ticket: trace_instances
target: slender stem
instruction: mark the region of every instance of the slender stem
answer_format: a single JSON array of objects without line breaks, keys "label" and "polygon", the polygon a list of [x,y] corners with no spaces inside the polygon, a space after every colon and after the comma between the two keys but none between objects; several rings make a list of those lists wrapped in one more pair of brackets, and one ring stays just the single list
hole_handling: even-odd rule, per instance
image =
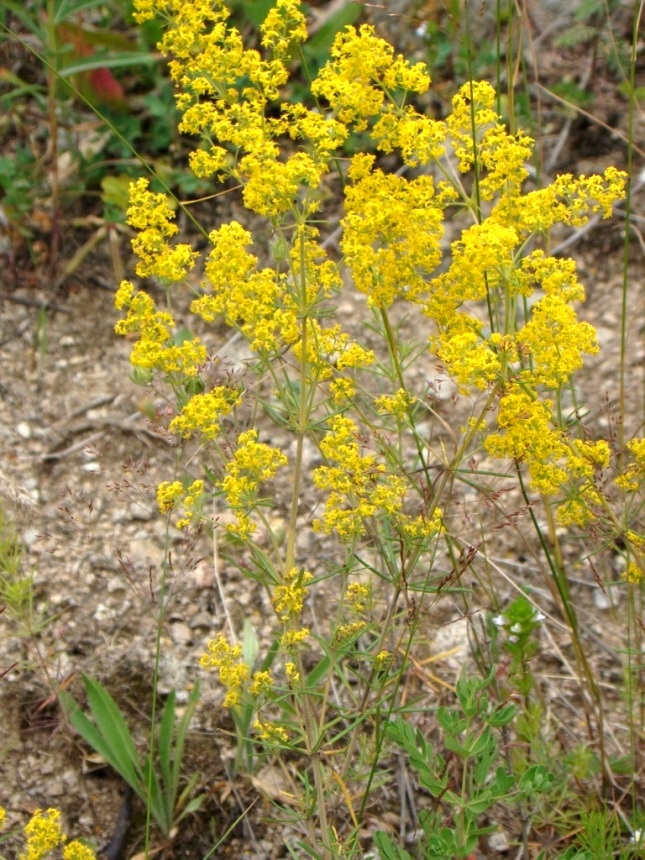
[{"label": "slender stem", "polygon": [[[308,326],[309,312],[307,290],[307,273],[305,240],[304,231],[300,230],[298,235],[300,263],[299,284],[299,306],[301,347],[299,367],[299,406],[295,430],[296,448],[288,533],[283,572],[285,578],[294,566],[295,558],[295,542],[297,533],[299,501],[303,476],[303,453],[305,436],[309,426],[309,412],[311,405],[308,395],[308,377],[309,373],[308,350]],[[318,818],[320,824],[323,860],[332,860],[333,855],[328,841],[330,831],[328,822],[323,767],[318,753],[319,743],[318,721],[310,693],[304,693],[302,697],[302,719],[305,730],[307,749],[313,773]],[[299,672],[306,686],[306,670],[299,654],[296,660]]]}]

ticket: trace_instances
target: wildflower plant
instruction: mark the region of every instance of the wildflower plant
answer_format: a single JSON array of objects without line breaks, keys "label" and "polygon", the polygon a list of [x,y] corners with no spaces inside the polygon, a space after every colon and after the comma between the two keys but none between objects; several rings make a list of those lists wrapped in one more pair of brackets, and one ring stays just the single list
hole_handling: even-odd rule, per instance
[{"label": "wildflower plant", "polygon": [[[548,256],[546,238],[554,224],[582,226],[596,213],[607,219],[625,192],[626,175],[611,166],[601,176],[560,176],[547,188],[526,188],[534,141],[522,131],[509,132],[496,110],[496,92],[487,82],[470,81],[459,90],[446,119],[433,119],[416,106],[431,84],[425,64],[408,62],[367,25],[345,28],[335,39],[329,60],[311,83],[309,103],[289,100],[289,73],[307,37],[306,19],[297,0],[277,0],[260,28],[260,47],[247,50],[223,0],[134,0],[139,23],[158,16],[165,25],[159,48],[168,57],[182,117],[179,130],[197,140],[189,163],[197,178],[240,190],[245,209],[268,222],[273,238],[262,258],[247,227],[233,220],[209,232],[206,259],[176,237],[175,206],[141,179],[132,185],[128,221],[136,231],[137,274],[165,286],[170,305],[160,309],[149,293],[124,280],[117,293],[118,332],[134,338],[130,361],[141,379],[173,390],[177,407],[169,428],[180,444],[192,440],[192,468],[202,463],[201,478],[168,480],[158,488],[159,507],[180,529],[215,528],[245,574],[266,590],[275,614],[275,641],[260,667],[247,662],[232,630],[219,632],[208,645],[200,664],[216,673],[245,745],[301,757],[300,836],[315,856],[330,857],[356,842],[373,785],[377,785],[387,717],[401,706],[401,690],[424,608],[459,583],[465,546],[451,522],[450,500],[471,456],[513,465],[526,501],[542,497],[563,525],[618,524],[607,479],[613,453],[607,441],[589,438],[566,404],[574,373],[599,349],[594,328],[577,315],[584,294],[573,260]],[[449,374],[472,407],[451,450],[423,428],[437,417],[412,367],[421,347]],[[206,367],[215,360],[215,341],[203,333],[217,321],[244,339],[249,352],[245,375],[213,386]],[[344,199],[339,256],[325,242],[324,199],[332,182]],[[198,335],[180,338],[170,304],[177,286],[190,290]],[[396,332],[402,309],[431,332],[423,347],[407,345]],[[347,290],[364,312],[370,328],[345,328],[336,304]],[[616,488],[636,493],[645,472],[638,442]],[[516,672],[523,671],[537,619],[532,616],[520,624]],[[631,585],[642,568],[642,539],[624,536]],[[296,538],[308,528],[323,550],[314,568]],[[275,481],[288,475],[290,499],[280,510]],[[371,149],[346,156],[346,143],[360,133]],[[381,155],[395,155],[402,169],[394,173],[384,169]],[[463,225],[459,237],[446,248],[446,224]],[[325,601],[324,623],[317,623],[313,603]],[[289,443],[272,445],[270,425]],[[577,621],[568,602],[568,620],[573,631]],[[566,586],[553,570],[564,601]],[[339,695],[335,680],[347,681]]]}]

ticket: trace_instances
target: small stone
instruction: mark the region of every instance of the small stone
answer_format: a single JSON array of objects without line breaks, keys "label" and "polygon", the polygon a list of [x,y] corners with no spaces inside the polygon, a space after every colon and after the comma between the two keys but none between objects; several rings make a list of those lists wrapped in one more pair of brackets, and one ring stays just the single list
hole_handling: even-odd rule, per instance
[{"label": "small stone", "polygon": [[107,606],[103,603],[99,603],[97,606],[93,615],[93,618],[100,624],[112,619],[114,616],[114,612]]},{"label": "small stone", "polygon": [[191,629],[187,624],[182,621],[171,623],[169,629],[170,636],[174,643],[178,645],[188,645],[192,643],[193,637]]},{"label": "small stone", "polygon": [[47,791],[47,797],[59,797],[65,794],[66,790],[65,786],[62,780],[56,780],[48,784]]},{"label": "small stone", "polygon": [[31,548],[36,542],[38,540],[39,534],[37,530],[30,528],[24,530],[22,537],[23,542],[26,548]]},{"label": "small stone", "polygon": [[612,604],[611,600],[607,593],[603,590],[599,588],[595,588],[593,594],[593,599],[595,607],[600,610],[606,610],[610,608]]},{"label": "small stone", "polygon": [[208,630],[214,625],[214,619],[212,615],[206,611],[202,611],[193,616],[190,621],[190,626],[192,630],[201,628]]},{"label": "small stone", "polygon": [[101,471],[101,467],[99,463],[95,461],[84,463],[81,467],[81,471],[88,473],[97,473]]},{"label": "small stone", "polygon": [[140,501],[134,501],[129,504],[130,517],[132,520],[147,521],[151,520],[155,515],[155,510],[149,505]]},{"label": "small stone", "polygon": [[121,592],[127,590],[124,582],[121,578],[117,576],[110,579],[107,584],[106,588],[108,593],[112,594],[117,592]]},{"label": "small stone", "polygon": [[488,842],[490,850],[496,853],[503,853],[509,851],[509,842],[505,833],[501,830],[491,834],[488,838]]},{"label": "small stone", "polygon": [[16,426],[16,431],[20,437],[26,440],[31,438],[32,434],[31,426],[25,421],[20,421]]}]

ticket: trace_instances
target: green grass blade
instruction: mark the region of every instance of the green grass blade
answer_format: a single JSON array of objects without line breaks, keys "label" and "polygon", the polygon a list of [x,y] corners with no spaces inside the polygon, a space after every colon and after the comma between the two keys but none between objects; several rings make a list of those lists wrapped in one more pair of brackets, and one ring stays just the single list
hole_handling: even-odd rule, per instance
[{"label": "green grass blade", "polygon": [[172,806],[174,807],[175,794],[173,777],[174,773],[174,768],[172,744],[175,716],[175,704],[176,698],[174,689],[169,694],[163,710],[159,728],[158,743],[158,755],[164,793],[172,798]]}]

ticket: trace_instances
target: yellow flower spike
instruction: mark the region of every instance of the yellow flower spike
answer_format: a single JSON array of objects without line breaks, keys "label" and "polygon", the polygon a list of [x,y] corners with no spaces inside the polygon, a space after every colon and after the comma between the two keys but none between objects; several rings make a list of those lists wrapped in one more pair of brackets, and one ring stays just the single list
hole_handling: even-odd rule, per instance
[{"label": "yellow flower spike", "polygon": [[345,216],[342,222],[344,231],[341,245],[345,259],[352,273],[356,288],[367,295],[369,306],[387,308],[398,298],[414,302],[424,298],[428,290],[428,278],[441,260],[441,241],[443,234],[443,207],[435,200],[434,183],[430,176],[422,176],[409,180],[401,176],[384,174],[380,169],[360,179],[345,191]]},{"label": "yellow flower spike", "polygon": [[272,603],[278,616],[283,623],[288,621],[292,618],[297,618],[303,610],[304,602],[309,593],[307,586],[313,579],[312,574],[307,571],[300,571],[294,567],[285,578],[284,583],[276,586],[272,599]]},{"label": "yellow flower spike", "polygon": [[63,860],[96,860],[96,855],[91,849],[77,841],[73,841],[66,845],[63,850]]},{"label": "yellow flower spike", "polygon": [[268,13],[264,21],[260,26],[260,31],[262,35],[262,46],[272,51],[276,56],[282,56],[287,52],[293,42],[304,42],[307,37],[306,19],[300,8],[300,0],[277,0],[276,4]]},{"label": "yellow flower spike", "polygon": [[241,404],[242,398],[240,392],[225,386],[220,386],[207,393],[195,394],[182,409],[181,413],[172,420],[169,427],[170,431],[186,438],[197,435],[205,439],[214,439],[219,435],[221,428],[221,419],[231,413],[233,409]]},{"label": "yellow flower spike", "polygon": [[354,610],[359,613],[364,611],[366,602],[370,595],[370,588],[360,583],[354,582],[349,584],[346,590],[346,598]]},{"label": "yellow flower spike", "polygon": [[270,672],[266,671],[260,671],[255,673],[254,674],[249,689],[250,693],[255,696],[259,696],[270,692],[273,686],[273,679]]},{"label": "yellow flower spike", "polygon": [[294,630],[287,630],[282,634],[280,642],[280,647],[284,650],[289,652],[298,650],[301,646],[305,644],[311,634],[308,628],[301,628]]},{"label": "yellow flower spike", "polygon": [[263,722],[256,720],[254,724],[254,728],[260,741],[269,744],[275,744],[282,745],[288,743],[289,737],[287,731],[282,727],[270,721]]},{"label": "yellow flower spike", "polygon": [[623,577],[628,584],[631,585],[637,586],[641,584],[645,576],[641,567],[630,561],[623,575]]},{"label": "yellow flower spike", "polygon": [[182,483],[178,481],[172,482],[165,481],[159,484],[157,491],[157,502],[161,513],[166,514],[173,510],[177,503],[183,496],[184,492],[184,488]]},{"label": "yellow flower spike", "polygon": [[60,822],[61,812],[51,808],[46,811],[36,810],[31,819],[24,829],[27,840],[26,845],[27,849],[26,853],[21,853],[19,860],[42,860],[53,850],[65,840]]},{"label": "yellow flower spike", "polygon": [[300,674],[295,663],[289,661],[285,663],[285,672],[288,680],[291,685],[294,685],[298,683],[300,679]]},{"label": "yellow flower spike", "polygon": [[200,658],[200,665],[206,669],[214,669],[218,671],[220,681],[227,691],[223,706],[231,708],[239,705],[242,700],[242,687],[249,680],[250,674],[249,666],[241,660],[242,650],[239,645],[231,646],[222,633],[217,638],[208,642],[206,651]]},{"label": "yellow flower spike", "polygon": [[286,455],[282,452],[263,443],[258,442],[258,432],[253,429],[241,434],[238,439],[238,446],[231,461],[226,466],[224,479],[219,483],[226,497],[230,508],[237,515],[237,524],[227,526],[228,531],[245,540],[252,534],[254,527],[249,515],[259,502],[258,496],[261,484],[273,478],[279,469],[288,463]]}]

